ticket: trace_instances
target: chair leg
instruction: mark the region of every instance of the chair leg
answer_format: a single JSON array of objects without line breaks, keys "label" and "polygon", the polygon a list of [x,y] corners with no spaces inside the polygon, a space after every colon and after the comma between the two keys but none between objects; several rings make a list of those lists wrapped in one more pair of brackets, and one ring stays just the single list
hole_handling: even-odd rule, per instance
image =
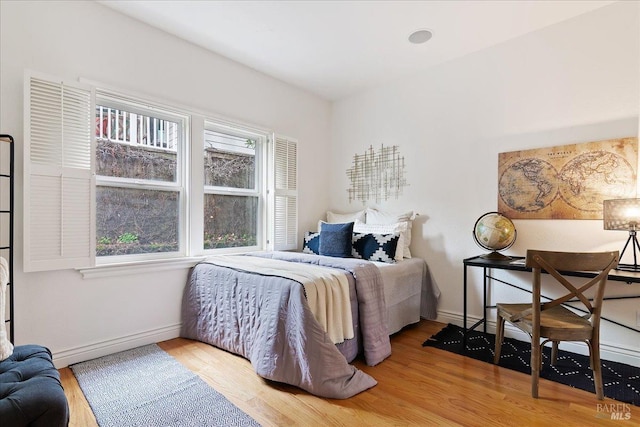
[{"label": "chair leg", "polygon": [[595,389],[596,395],[598,400],[604,400],[602,374],[599,343],[595,342],[588,341],[589,348],[590,352],[590,357],[591,369],[593,370]]},{"label": "chair leg", "polygon": [[539,343],[532,339],[531,348],[531,389],[532,397],[538,398],[538,388],[539,378],[541,366],[541,347]]},{"label": "chair leg", "polygon": [[552,344],[551,363],[551,365],[556,365],[557,361],[558,349],[558,341],[553,341]]},{"label": "chair leg", "polygon": [[500,357],[502,344],[504,333],[504,328],[505,320],[498,314],[497,320],[495,340],[494,364],[499,364]]}]

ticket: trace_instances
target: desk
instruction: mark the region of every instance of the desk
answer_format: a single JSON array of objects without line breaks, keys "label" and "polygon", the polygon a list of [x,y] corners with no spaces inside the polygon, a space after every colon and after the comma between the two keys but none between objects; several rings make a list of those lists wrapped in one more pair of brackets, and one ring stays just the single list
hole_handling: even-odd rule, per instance
[{"label": "desk", "polygon": [[[496,278],[491,275],[491,270],[495,269],[527,272],[531,272],[530,268],[525,267],[523,261],[525,257],[513,257],[510,259],[502,260],[488,259],[481,256],[476,256],[463,260],[464,268],[464,289],[463,324],[464,331],[472,330],[482,324],[484,332],[486,332],[486,321],[487,309],[496,307],[487,305],[487,289],[491,280],[499,282],[523,291],[531,293],[530,290]],[[483,317],[471,327],[467,329],[467,273],[468,267],[478,267],[483,268]],[[607,280],[623,282],[629,284],[640,283],[640,273],[616,270],[612,270]],[[562,272],[569,276],[591,278],[596,277],[596,274],[589,272],[574,271],[576,272]],[[640,295],[629,295],[631,296],[604,297],[604,300],[631,299],[639,299]],[[603,317],[601,319],[636,332],[640,332],[640,330]]]}]

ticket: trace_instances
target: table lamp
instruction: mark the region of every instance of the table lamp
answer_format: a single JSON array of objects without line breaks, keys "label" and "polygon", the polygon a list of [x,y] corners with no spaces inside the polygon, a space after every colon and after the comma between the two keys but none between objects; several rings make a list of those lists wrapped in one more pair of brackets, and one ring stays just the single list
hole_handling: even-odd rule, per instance
[{"label": "table lamp", "polygon": [[615,199],[603,201],[603,221],[605,230],[623,230],[629,232],[629,236],[620,255],[620,261],[630,243],[633,249],[633,264],[624,264],[620,263],[617,268],[618,270],[631,271],[640,271],[640,265],[638,265],[638,253],[636,250],[640,251],[640,245],[638,242],[636,234],[640,226],[640,199],[637,198],[633,199]]}]

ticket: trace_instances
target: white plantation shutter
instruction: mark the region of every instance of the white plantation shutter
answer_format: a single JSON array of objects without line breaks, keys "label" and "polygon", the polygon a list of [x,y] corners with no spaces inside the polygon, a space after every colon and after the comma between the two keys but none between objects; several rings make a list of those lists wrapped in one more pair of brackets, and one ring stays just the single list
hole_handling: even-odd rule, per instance
[{"label": "white plantation shutter", "polygon": [[25,86],[24,202],[25,223],[24,270],[28,272],[93,266],[95,258],[95,204],[93,131],[95,96],[91,88],[74,83],[56,82],[49,78],[28,74]]},{"label": "white plantation shutter", "polygon": [[274,218],[274,250],[284,250],[297,249],[298,243],[298,216],[297,201],[298,197],[297,184],[297,142],[276,135],[274,146],[274,170],[275,196],[274,203],[275,207]]}]

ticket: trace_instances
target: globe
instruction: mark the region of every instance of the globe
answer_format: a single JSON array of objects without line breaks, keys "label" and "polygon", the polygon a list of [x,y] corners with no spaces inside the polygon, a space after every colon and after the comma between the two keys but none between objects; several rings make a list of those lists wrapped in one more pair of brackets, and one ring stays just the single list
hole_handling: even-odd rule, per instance
[{"label": "globe", "polygon": [[500,254],[498,251],[507,249],[513,245],[516,239],[517,232],[513,223],[510,219],[498,212],[488,212],[479,217],[474,226],[473,235],[475,242],[484,249],[491,250],[491,253],[483,255],[484,258],[497,259],[507,259],[510,257]]}]

